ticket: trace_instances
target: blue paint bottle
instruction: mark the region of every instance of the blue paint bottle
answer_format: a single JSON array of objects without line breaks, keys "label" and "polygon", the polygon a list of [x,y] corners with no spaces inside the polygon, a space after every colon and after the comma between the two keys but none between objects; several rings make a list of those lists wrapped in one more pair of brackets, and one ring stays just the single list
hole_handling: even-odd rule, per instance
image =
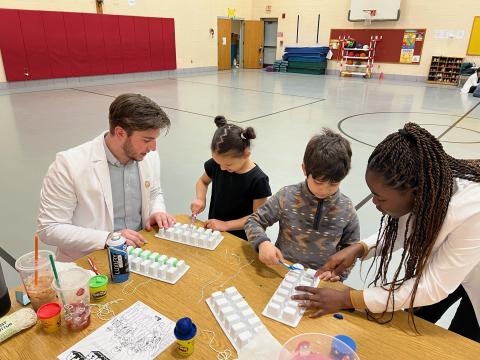
[{"label": "blue paint bottle", "polygon": [[111,238],[107,242],[107,247],[109,264],[112,282],[119,283],[127,281],[129,277],[129,269],[127,247],[126,240],[122,237],[120,233],[113,233]]}]

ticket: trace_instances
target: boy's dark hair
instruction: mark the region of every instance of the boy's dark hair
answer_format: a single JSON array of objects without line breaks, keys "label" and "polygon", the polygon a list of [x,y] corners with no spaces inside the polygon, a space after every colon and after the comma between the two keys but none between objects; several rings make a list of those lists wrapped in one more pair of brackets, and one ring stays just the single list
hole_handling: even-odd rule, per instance
[{"label": "boy's dark hair", "polygon": [[227,121],[224,116],[219,115],[214,118],[217,129],[214,134],[211,145],[211,151],[215,153],[223,155],[227,153],[232,156],[243,156],[244,150],[250,147],[251,139],[255,139],[256,135],[254,130],[251,126],[244,129],[236,125],[227,123]]},{"label": "boy's dark hair", "polygon": [[109,117],[110,133],[113,134],[115,127],[119,126],[125,130],[129,136],[135,131],[141,131],[153,129],[161,129],[170,127],[170,120],[164,111],[160,107],[160,106],[147,97],[139,94],[126,93],[119,96],[111,103],[109,110]]},{"label": "boy's dark hair", "polygon": [[349,141],[340,135],[327,128],[323,128],[322,133],[311,138],[306,147],[303,160],[307,178],[310,174],[314,179],[336,183],[342,181],[347,175],[351,167],[351,159],[352,153]]}]

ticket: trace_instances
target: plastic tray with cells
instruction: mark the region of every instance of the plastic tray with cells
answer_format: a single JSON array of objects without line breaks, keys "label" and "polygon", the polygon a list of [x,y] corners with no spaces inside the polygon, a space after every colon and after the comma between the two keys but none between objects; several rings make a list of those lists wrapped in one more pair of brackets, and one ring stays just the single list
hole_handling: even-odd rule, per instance
[{"label": "plastic tray with cells", "polygon": [[301,264],[294,264],[293,266],[301,270],[292,270],[288,272],[271,298],[261,314],[272,319],[293,327],[297,327],[305,311],[305,309],[298,306],[298,302],[291,300],[291,295],[303,293],[295,290],[295,286],[306,286],[317,287],[320,281],[318,278],[314,277],[316,271],[312,269],[305,270]]},{"label": "plastic tray with cells", "polygon": [[213,314],[217,321],[237,352],[238,353],[256,334],[262,330],[268,331],[262,322],[235,287],[228,287],[224,292],[218,291],[213,293],[206,301]]},{"label": "plastic tray with cells", "polygon": [[153,253],[149,250],[144,250],[140,248],[134,248],[130,245],[127,249],[129,262],[130,272],[136,273],[157,280],[172,284],[175,284],[188,270],[190,266],[186,264],[184,260],[181,260],[154,252]]},{"label": "plastic tray with cells", "polygon": [[224,238],[219,231],[212,231],[211,229],[207,229],[188,224],[176,223],[174,226],[166,229],[159,229],[158,233],[155,234],[156,237],[163,239],[204,249],[213,250],[217,247]]}]

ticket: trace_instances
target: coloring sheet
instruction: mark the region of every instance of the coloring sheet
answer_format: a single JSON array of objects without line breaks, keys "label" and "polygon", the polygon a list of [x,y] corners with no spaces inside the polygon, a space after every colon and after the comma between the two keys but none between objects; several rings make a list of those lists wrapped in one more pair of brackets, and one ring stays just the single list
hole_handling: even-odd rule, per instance
[{"label": "coloring sheet", "polygon": [[174,332],[175,323],[138,300],[137,302],[106,323],[102,326],[66,351],[59,355],[57,359],[64,360],[72,360],[77,359],[94,360],[98,359],[107,360],[141,360],[153,359],[172,344],[175,341]]}]

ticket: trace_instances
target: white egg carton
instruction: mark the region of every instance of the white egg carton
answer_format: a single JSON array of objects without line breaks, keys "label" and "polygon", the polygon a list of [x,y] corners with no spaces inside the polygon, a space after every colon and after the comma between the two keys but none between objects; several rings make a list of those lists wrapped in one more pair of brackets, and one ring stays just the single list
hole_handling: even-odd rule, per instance
[{"label": "white egg carton", "polygon": [[291,296],[294,295],[304,293],[295,290],[295,286],[304,286],[317,287],[320,281],[319,279],[314,277],[316,271],[312,269],[303,270],[303,266],[299,264],[292,265],[299,268],[302,270],[290,270],[286,275],[264,309],[262,315],[292,327],[297,327],[306,309],[299,307],[297,301],[291,300]]},{"label": "white egg carton", "polygon": [[212,231],[212,229],[207,229],[189,224],[176,223],[174,226],[166,229],[161,229],[154,235],[158,238],[164,239],[175,242],[209,250],[214,250],[224,238],[219,231]]},{"label": "white egg carton", "polygon": [[179,260],[173,257],[169,257],[166,255],[162,255],[156,252],[152,252],[149,250],[144,250],[140,248],[134,248],[131,246],[127,247],[129,266],[130,272],[136,273],[157,280],[169,283],[174,284],[187,272],[190,266],[186,264],[184,260]]},{"label": "white egg carton", "polygon": [[267,330],[262,322],[235,287],[228,287],[224,292],[218,291],[213,293],[206,301],[215,318],[237,352],[238,353],[249,341],[255,337],[257,333],[263,329]]}]

